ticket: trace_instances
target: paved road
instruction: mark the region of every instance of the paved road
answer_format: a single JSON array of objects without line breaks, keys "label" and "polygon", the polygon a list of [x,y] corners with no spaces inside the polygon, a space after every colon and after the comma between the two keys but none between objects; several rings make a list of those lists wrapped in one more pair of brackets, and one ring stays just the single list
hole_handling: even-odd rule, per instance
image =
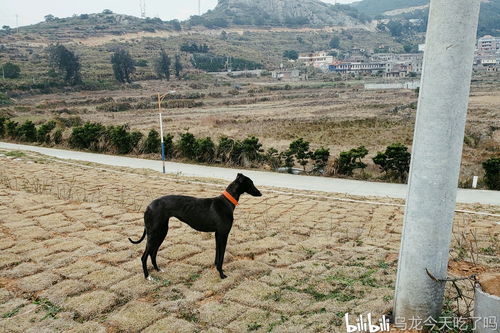
[{"label": "paved road", "polygon": [[[237,172],[241,172],[253,179],[255,184],[292,189],[340,193],[363,196],[372,196],[396,198],[406,198],[407,186],[402,184],[393,184],[309,176],[300,176],[270,172],[232,169],[227,168],[167,162],[166,169],[168,173],[181,174],[185,176],[223,179],[229,181],[234,179]],[[57,149],[0,142],[0,148],[16,150],[34,151],[46,155],[63,159],[75,160],[91,162],[114,166],[149,169],[161,172],[162,168],[162,162],[158,161],[126,157]],[[469,189],[458,189],[457,201],[461,203],[476,203],[500,205],[500,191],[475,190]]]}]

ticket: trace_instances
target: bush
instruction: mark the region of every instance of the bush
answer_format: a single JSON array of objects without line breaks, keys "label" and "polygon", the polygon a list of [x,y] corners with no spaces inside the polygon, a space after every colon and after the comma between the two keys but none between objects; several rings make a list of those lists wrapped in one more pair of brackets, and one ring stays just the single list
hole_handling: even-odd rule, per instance
[{"label": "bush", "polygon": [[106,131],[106,128],[102,125],[98,123],[92,123],[88,122],[82,126],[74,127],[71,135],[69,139],[69,143],[72,148],[87,149],[97,151],[98,147],[99,140],[102,138]]},{"label": "bush", "polygon": [[63,132],[62,129],[57,129],[54,134],[54,135],[53,139],[55,144],[61,144],[63,140],[63,135],[62,137]]},{"label": "bush", "polygon": [[131,152],[138,144],[143,136],[142,133],[136,131],[132,132],[128,132],[128,125],[122,125],[118,126],[109,126],[107,129],[107,134],[109,137],[110,142],[118,154],[127,154]]},{"label": "bush", "polygon": [[17,78],[21,75],[20,74],[21,71],[19,66],[13,63],[9,62],[3,64],[2,68],[3,72],[3,76],[6,78],[12,79]]},{"label": "bush", "polygon": [[6,118],[2,116],[0,116],[0,138],[3,138],[5,134],[5,123],[7,122],[7,118]]},{"label": "bush", "polygon": [[368,154],[368,150],[363,146],[359,146],[361,147],[351,149],[350,151],[345,152],[341,152],[338,161],[338,173],[343,175],[352,176],[354,169],[364,169],[367,165],[360,160]]},{"label": "bush", "polygon": [[143,152],[147,154],[154,153],[159,153],[161,149],[161,141],[160,134],[155,129],[151,129],[148,134],[143,146]]},{"label": "bush", "polygon": [[215,146],[213,142],[210,137],[205,137],[207,138],[197,139],[196,142],[196,153],[195,151],[197,161],[202,162],[211,162],[214,160],[215,154]]},{"label": "bush", "polygon": [[189,159],[193,160],[196,158],[197,150],[197,141],[193,134],[192,134],[188,132],[187,133],[181,134],[181,137],[178,143],[178,148],[181,155],[182,156]]},{"label": "bush", "polygon": [[18,128],[18,138],[22,141],[31,142],[35,142],[37,139],[37,133],[35,125],[33,122],[28,120]]},{"label": "bush", "polygon": [[7,120],[7,121],[5,124],[6,134],[9,138],[13,139],[17,139],[18,137],[18,135],[19,123],[11,120]]},{"label": "bush", "polygon": [[399,143],[389,145],[384,153],[380,152],[373,158],[374,163],[380,167],[386,174],[387,177],[398,179],[403,183],[406,181],[408,174],[410,165],[411,155],[408,151],[407,147]]},{"label": "bush", "polygon": [[311,155],[310,151],[309,150],[309,142],[305,141],[303,138],[299,138],[291,143],[288,150],[288,155],[293,155],[297,160],[299,164],[303,167],[304,171]]},{"label": "bush", "polygon": [[319,174],[323,173],[328,162],[328,161],[330,154],[329,149],[326,149],[322,147],[314,151],[311,155],[311,157],[313,161],[313,173],[317,173]]},{"label": "bush", "polygon": [[500,157],[495,158],[493,157],[482,163],[483,168],[485,171],[485,175],[484,179],[485,183],[490,190],[500,190]]},{"label": "bush", "polygon": [[12,103],[12,102],[8,96],[2,93],[0,93],[0,106],[7,105],[13,104]]},{"label": "bush", "polygon": [[245,139],[241,142],[240,146],[241,151],[239,159],[240,161],[240,165],[245,165],[252,162],[259,162],[262,158],[261,152],[263,152],[261,143],[259,143],[259,139],[253,136]]},{"label": "bush", "polygon": [[231,163],[236,161],[237,159],[235,155],[236,155],[237,151],[239,148],[239,144],[233,139],[229,138],[225,136],[223,136],[219,138],[219,140],[218,145],[216,153],[217,158],[223,163]]},{"label": "bush", "polygon": [[111,102],[96,106],[96,110],[107,112],[117,112],[124,111],[132,109],[132,107],[130,103],[124,102],[116,103],[118,102]]},{"label": "bush", "polygon": [[54,129],[56,125],[55,121],[50,121],[46,123],[41,125],[40,125],[37,131],[37,141],[40,143],[50,143],[50,132]]},{"label": "bush", "polygon": [[266,162],[273,170],[279,168],[281,165],[281,161],[280,156],[278,152],[275,148],[269,148],[266,152],[263,158]]}]

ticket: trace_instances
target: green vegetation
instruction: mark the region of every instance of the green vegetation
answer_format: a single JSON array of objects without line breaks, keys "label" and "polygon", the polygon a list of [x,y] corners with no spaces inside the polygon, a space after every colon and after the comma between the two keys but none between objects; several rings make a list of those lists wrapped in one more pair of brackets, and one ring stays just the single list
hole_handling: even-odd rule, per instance
[{"label": "green vegetation", "polygon": [[19,66],[13,63],[9,62],[8,62],[2,65],[2,76],[6,78],[13,79],[17,78],[21,75],[20,74],[21,71]]},{"label": "green vegetation", "polygon": [[168,81],[170,81],[170,77],[171,73],[170,72],[171,60],[170,58],[163,49],[162,49],[159,56],[156,61],[155,64],[155,71],[158,76],[160,79],[164,79],[164,78]]},{"label": "green vegetation", "polygon": [[175,57],[174,69],[176,78],[179,79],[180,79],[182,70],[183,70],[183,66],[180,59],[180,55],[176,54]]},{"label": "green vegetation", "polygon": [[203,70],[209,72],[218,72],[227,70],[231,69],[235,71],[248,70],[252,70],[262,68],[262,65],[253,61],[250,61],[245,59],[229,57],[212,55],[213,54],[194,54],[192,58],[192,63],[195,68]]},{"label": "green vegetation", "polygon": [[391,145],[387,147],[385,152],[378,152],[376,156],[373,159],[374,163],[377,165],[385,172],[388,179],[398,179],[401,183],[405,182],[408,175],[410,164],[411,157],[411,153],[408,152],[408,148],[401,144],[397,143]]},{"label": "green vegetation", "polygon": [[500,190],[500,157],[493,157],[482,163],[483,168],[485,171],[485,175],[484,179],[485,183],[489,189],[494,190]]},{"label": "green vegetation", "polygon": [[117,81],[123,83],[127,82],[132,83],[131,76],[135,71],[135,63],[131,56],[130,56],[129,52],[123,49],[119,49],[112,55],[111,59],[114,75]]},{"label": "green vegetation", "polygon": [[293,60],[297,60],[299,56],[299,53],[297,51],[293,50],[286,50],[285,52],[284,50],[283,57],[285,58]]},{"label": "green vegetation", "polygon": [[78,57],[71,51],[61,44],[57,44],[49,47],[48,51],[49,55],[49,61],[53,71],[55,72],[59,72],[63,79],[66,84],[73,85],[79,84],[82,82],[80,72],[80,68],[81,66]]},{"label": "green vegetation", "polygon": [[365,169],[367,165],[360,160],[368,154],[368,150],[363,146],[359,146],[361,147],[351,149],[351,150],[345,152],[341,152],[338,161],[338,173],[342,175],[352,176],[355,169]]}]

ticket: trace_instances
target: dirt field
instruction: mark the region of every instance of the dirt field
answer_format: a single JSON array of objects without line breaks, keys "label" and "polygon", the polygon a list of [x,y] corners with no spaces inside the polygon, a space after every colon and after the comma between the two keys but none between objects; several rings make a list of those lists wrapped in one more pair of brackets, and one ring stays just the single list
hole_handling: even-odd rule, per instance
[{"label": "dirt field", "polygon": [[[165,272],[153,274],[155,282],[145,282],[139,259],[145,245],[131,245],[126,238],[139,238],[143,229],[142,212],[151,199],[172,193],[211,197],[218,195],[225,186],[216,181],[167,177],[147,171],[119,169],[83,164],[70,164],[35,155],[3,151],[0,157],[0,332],[203,332],[344,332],[343,315],[347,312],[352,315],[370,312],[377,318],[391,310],[403,214],[402,201],[384,199],[385,205],[340,201],[346,197],[304,192],[286,194],[262,187],[263,197],[243,196],[235,213],[235,223],[229,239],[225,264],[226,280],[221,281],[212,265],[215,252],[213,235],[197,232],[176,220],[170,221],[170,232],[158,255],[158,262]],[[472,271],[498,271],[500,267],[498,240],[500,233],[498,218],[478,215],[457,213],[455,220],[455,236],[451,256],[450,273],[467,276]],[[498,206],[460,205],[460,209],[498,213]],[[302,196],[305,194],[323,196],[319,198]],[[470,235],[474,235],[475,241],[469,244]]]}]

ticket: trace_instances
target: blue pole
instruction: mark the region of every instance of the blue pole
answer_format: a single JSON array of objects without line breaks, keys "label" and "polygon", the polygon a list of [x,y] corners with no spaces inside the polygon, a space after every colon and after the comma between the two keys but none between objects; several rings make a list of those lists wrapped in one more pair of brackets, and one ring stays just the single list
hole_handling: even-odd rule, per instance
[{"label": "blue pole", "polygon": [[163,165],[163,171],[164,175],[166,173],[165,166],[165,145],[163,141],[163,139],[162,137],[161,150]]}]

